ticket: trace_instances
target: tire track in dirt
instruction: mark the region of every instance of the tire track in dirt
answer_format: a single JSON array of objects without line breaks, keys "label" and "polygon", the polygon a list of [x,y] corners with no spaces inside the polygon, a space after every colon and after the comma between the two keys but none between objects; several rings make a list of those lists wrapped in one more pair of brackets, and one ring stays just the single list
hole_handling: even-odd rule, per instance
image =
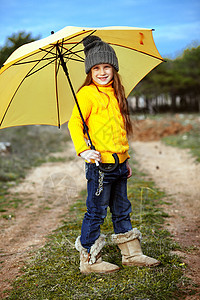
[{"label": "tire track in dirt", "polygon": [[[200,218],[200,164],[195,162],[195,159],[189,154],[189,150],[180,149],[164,145],[160,140],[155,142],[132,142],[131,146],[135,153],[135,158],[139,163],[141,169],[152,178],[158,188],[165,191],[168,196],[168,199],[171,205],[164,205],[164,209],[169,215],[166,226],[173,236],[173,237],[183,248],[182,252],[178,251],[176,253],[182,257],[187,266],[186,272],[186,276],[192,279],[193,283],[197,285],[196,289],[200,292]],[[190,297],[185,299],[199,299],[198,296],[188,296]],[[187,247],[191,251],[186,251]]]},{"label": "tire track in dirt", "polygon": [[24,200],[22,205],[14,212],[15,217],[10,220],[1,219],[0,223],[1,227],[0,248],[0,258],[1,262],[0,277],[0,298],[5,296],[3,291],[10,288],[10,283],[19,273],[24,261],[30,257],[31,252],[43,246],[47,240],[47,235],[57,228],[68,212],[70,204],[75,200],[79,192],[86,187],[86,182],[84,174],[84,161],[76,156],[75,151],[71,142],[69,142],[65,152],[54,154],[55,157],[66,157],[68,161],[62,162],[46,163],[30,171],[25,179],[20,185],[16,186],[10,190],[11,193]]}]

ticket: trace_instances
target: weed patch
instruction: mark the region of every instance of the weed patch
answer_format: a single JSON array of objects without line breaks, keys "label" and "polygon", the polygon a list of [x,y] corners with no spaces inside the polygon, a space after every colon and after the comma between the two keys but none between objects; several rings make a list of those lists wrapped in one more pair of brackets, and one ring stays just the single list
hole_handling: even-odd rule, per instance
[{"label": "weed patch", "polygon": [[11,199],[12,196],[8,195],[8,189],[23,179],[30,168],[38,166],[45,162],[64,161],[64,158],[56,158],[49,155],[50,153],[63,151],[64,147],[66,147],[66,142],[69,138],[64,124],[63,130],[49,126],[27,126],[4,129],[1,130],[0,142],[9,142],[11,145],[11,151],[6,154],[0,154],[0,212],[4,212],[12,208],[17,208],[21,202],[15,199]]},{"label": "weed patch", "polygon": [[165,195],[155,187],[153,182],[147,180],[135,167],[134,162],[134,176],[129,179],[128,195],[132,204],[133,212],[131,215],[131,219],[133,227],[137,227],[143,234],[142,246],[144,254],[154,257],[161,261],[161,265],[153,268],[145,267],[130,267],[122,266],[120,251],[116,245],[112,244],[110,236],[113,232],[111,217],[109,213],[101,229],[101,231],[107,235],[107,245],[103,248],[102,255],[103,259],[109,262],[119,265],[121,268],[119,272],[110,274],[93,274],[85,275],[80,273],[79,268],[79,254],[74,246],[75,240],[80,233],[82,221],[86,208],[85,203],[86,191],[82,191],[78,200],[70,209],[69,216],[63,221],[63,225],[50,236],[47,245],[32,255],[32,259],[26,265],[23,270],[23,275],[16,280],[8,299],[100,299],[172,299],[176,299],[175,294],[180,294],[179,287],[184,280],[183,275],[184,266],[178,256],[170,252],[180,247],[171,240],[169,233],[163,229],[163,224],[168,215],[164,213],[160,206],[165,200]]},{"label": "weed patch", "polygon": [[187,118],[182,120],[183,124],[192,124],[192,128],[193,127],[190,131],[186,132],[183,134],[168,136],[163,138],[162,140],[168,145],[181,148],[184,149],[189,149],[191,153],[196,159],[197,162],[200,162],[200,146],[199,148],[200,142],[200,118],[198,122],[192,119],[192,115],[190,119],[189,117]]}]

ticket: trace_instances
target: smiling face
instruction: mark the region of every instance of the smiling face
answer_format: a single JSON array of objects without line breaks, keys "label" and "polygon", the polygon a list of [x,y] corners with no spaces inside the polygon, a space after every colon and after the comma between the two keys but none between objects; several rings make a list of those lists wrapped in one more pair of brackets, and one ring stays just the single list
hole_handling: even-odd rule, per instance
[{"label": "smiling face", "polygon": [[111,65],[109,64],[100,64],[93,66],[91,69],[92,78],[97,84],[104,85],[108,84],[113,78],[113,69]]}]

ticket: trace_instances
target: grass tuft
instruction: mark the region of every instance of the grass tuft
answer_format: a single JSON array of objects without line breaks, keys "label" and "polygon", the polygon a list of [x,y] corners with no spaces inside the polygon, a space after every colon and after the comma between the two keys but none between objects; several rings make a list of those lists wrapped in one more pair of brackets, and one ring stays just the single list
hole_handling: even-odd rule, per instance
[{"label": "grass tuft", "polygon": [[195,157],[197,162],[200,162],[200,146],[199,148],[200,142],[200,117],[193,119],[193,115],[184,116],[183,114],[182,119],[183,124],[190,124],[194,127],[190,131],[183,134],[169,136],[162,139],[166,144],[172,146],[184,149],[189,149],[191,154]]},{"label": "grass tuft", "polygon": [[[109,213],[102,227],[102,232],[107,234],[107,244],[104,248],[102,253],[105,260],[120,266],[121,270],[117,273],[106,275],[91,274],[87,276],[79,273],[79,254],[74,247],[75,238],[79,235],[83,217],[86,209],[85,203],[86,191],[82,191],[76,203],[70,207],[69,218],[64,220],[62,225],[49,237],[48,242],[42,249],[33,253],[31,258],[24,267],[22,276],[16,279],[13,285],[13,290],[9,292],[8,299],[34,299],[38,300],[51,299],[138,299],[185,299],[182,287],[186,287],[189,279],[183,276],[183,272],[186,266],[173,251],[180,250],[180,246],[171,239],[169,232],[163,228],[164,221],[170,217],[160,208],[162,204],[171,204],[166,199],[164,193],[156,188],[153,182],[148,180],[145,175],[139,172],[134,161],[134,176],[129,181],[128,195],[132,204],[133,212],[131,216],[132,225],[140,230],[143,234],[142,247],[144,253],[158,259],[162,262],[161,266],[153,268],[126,267],[121,265],[121,255],[117,246],[111,243],[110,236],[113,232],[111,218]],[[14,211],[21,203],[21,199],[9,195],[8,188],[18,183],[25,175],[28,169],[47,161],[58,161],[53,155],[49,157],[49,153],[62,151],[66,145],[67,133],[48,126],[29,126],[25,127],[13,128],[1,130],[0,141],[11,142],[12,152],[4,156],[0,156],[0,210],[2,217],[9,220],[15,216],[10,210]],[[199,128],[194,124],[193,129],[189,133],[165,138],[166,143],[174,146],[191,148],[200,162],[199,143]],[[187,290],[187,295],[193,295],[195,290]]]},{"label": "grass tuft", "polygon": [[84,275],[79,272],[79,254],[74,246],[75,239],[79,235],[83,217],[86,209],[85,203],[86,191],[82,191],[78,200],[70,209],[70,217],[65,219],[62,226],[55,231],[49,238],[49,240],[45,247],[34,253],[30,262],[25,265],[23,272],[23,276],[19,277],[14,284],[13,289],[10,293],[9,299],[101,299],[170,299],[175,299],[175,292],[178,293],[178,287],[183,279],[183,272],[184,266],[178,256],[170,252],[180,247],[171,240],[169,233],[163,227],[164,220],[167,216],[159,206],[165,201],[164,193],[159,190],[155,187],[153,182],[147,181],[145,179],[134,166],[134,172],[135,176],[129,180],[129,189],[128,187],[129,198],[132,203],[133,211],[131,217],[133,226],[138,228],[143,233],[142,247],[145,254],[155,257],[161,261],[161,266],[152,268],[146,267],[132,267],[122,266],[120,251],[116,245],[112,244],[110,236],[113,232],[112,223],[110,214],[109,213],[101,229],[107,236],[107,244],[103,249],[102,253],[103,259],[109,262],[117,264],[121,268],[119,272],[111,274],[94,274]]},{"label": "grass tuft", "polygon": [[30,126],[16,127],[4,129],[1,129],[0,142],[9,142],[11,145],[11,151],[5,154],[0,153],[0,212],[4,212],[17,207],[21,202],[14,199],[10,199],[12,196],[8,194],[8,189],[18,183],[23,179],[30,168],[38,166],[45,162],[61,162],[65,161],[65,158],[59,158],[53,157],[50,153],[63,151],[66,146],[66,141],[70,139],[67,131],[66,125],[63,125],[63,129],[60,129],[49,126]]}]

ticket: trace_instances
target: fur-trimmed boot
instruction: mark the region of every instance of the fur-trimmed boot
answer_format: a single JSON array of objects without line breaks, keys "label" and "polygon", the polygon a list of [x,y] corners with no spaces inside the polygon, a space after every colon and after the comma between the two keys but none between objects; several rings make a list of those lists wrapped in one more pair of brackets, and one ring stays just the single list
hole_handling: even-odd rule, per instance
[{"label": "fur-trimmed boot", "polygon": [[122,257],[122,263],[123,265],[132,266],[156,266],[160,264],[161,263],[157,260],[153,258],[147,256],[143,254],[140,243],[141,239],[141,235],[140,231],[136,228],[133,229],[123,234],[113,234],[112,237],[112,241],[117,244],[121,251]]},{"label": "fur-trimmed boot", "polygon": [[117,271],[120,269],[118,266],[104,261],[102,261],[101,255],[101,251],[105,244],[106,244],[104,235],[100,235],[100,236],[95,242],[90,249],[90,253],[88,253],[87,249],[82,246],[80,240],[80,235],[76,240],[75,245],[76,249],[80,252],[80,269],[81,273],[109,273]]}]

